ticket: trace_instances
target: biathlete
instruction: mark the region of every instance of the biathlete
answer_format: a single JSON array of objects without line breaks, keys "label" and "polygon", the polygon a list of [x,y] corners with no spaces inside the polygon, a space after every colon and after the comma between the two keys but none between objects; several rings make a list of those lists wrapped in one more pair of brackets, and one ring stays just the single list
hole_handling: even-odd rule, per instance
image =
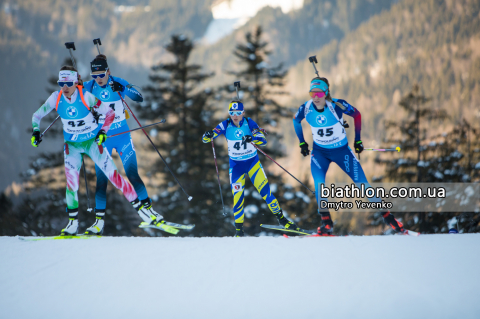
[{"label": "biathlete", "polygon": [[[32,121],[33,132],[31,142],[34,147],[38,146],[41,141],[40,130],[39,130],[41,119],[53,110],[57,111],[63,123],[65,172],[67,181],[66,194],[67,212],[69,216],[69,221],[66,227],[61,231],[61,235],[76,235],[78,231],[78,202],[79,174],[82,164],[82,158],[84,154],[88,155],[102,171],[117,189],[121,190],[127,200],[131,202],[134,207],[138,206],[140,202],[134,189],[118,172],[109,152],[102,146],[107,138],[107,133],[115,118],[115,113],[107,104],[103,103],[84,88],[76,70],[70,66],[65,66],[60,69],[58,84],[62,90],[53,92],[44,104],[33,114]],[[138,212],[145,223],[156,225],[164,222],[163,217],[155,212],[145,217],[145,212]],[[103,218],[97,217],[96,222],[90,229],[95,226],[99,228],[97,234],[101,234],[103,229]],[[103,125],[99,125],[97,119],[100,114],[105,118]]]},{"label": "biathlete", "polygon": [[[366,189],[371,187],[357,158],[348,145],[343,118],[343,113],[354,118],[355,136],[354,148],[356,153],[361,153],[364,149],[360,134],[361,130],[361,115],[359,111],[344,100],[331,98],[328,79],[316,77],[311,81],[309,93],[312,99],[302,105],[294,116],[293,123],[297,137],[299,138],[302,156],[308,156],[310,153],[308,145],[305,141],[301,124],[302,120],[306,120],[311,127],[313,138],[313,147],[311,157],[311,171],[314,179],[316,194],[316,198],[322,220],[322,224],[317,231],[319,235],[329,235],[333,233],[333,222],[328,210],[320,208],[320,202],[329,200],[320,196],[320,185],[325,183],[325,177],[330,163],[335,162],[354,182],[358,186],[364,184]],[[395,219],[389,211],[381,213],[385,221],[397,232],[405,233],[402,223]],[[380,198],[368,198],[373,202],[381,202]]]},{"label": "biathlete", "polygon": [[[131,85],[124,79],[112,76],[109,69],[106,56],[99,53],[91,63],[91,76],[94,79],[84,83],[84,89],[92,94],[114,111],[115,117],[108,133],[108,136],[129,131],[129,127],[126,121],[128,114],[118,93],[119,92],[124,99],[126,95],[135,102],[142,102],[144,97]],[[139,202],[135,203],[134,206],[143,217],[149,216],[158,214],[152,209],[152,203],[149,197],[145,186],[138,173],[136,153],[130,133],[126,133],[121,135],[110,138],[103,144],[109,154],[113,154],[114,148],[120,156],[127,177],[137,193]],[[95,205],[95,210],[98,223],[87,229],[87,234],[95,234],[103,231],[105,211],[106,211],[106,195],[108,179],[99,166],[95,165],[97,180],[96,184]],[[105,118],[102,114],[99,119],[99,124],[104,123]]]},{"label": "biathlete", "polygon": [[257,124],[252,119],[244,117],[244,107],[242,102],[234,100],[229,105],[229,112],[230,118],[222,122],[213,130],[207,131],[203,136],[203,142],[208,143],[223,134],[226,138],[228,145],[230,183],[234,199],[234,203],[233,207],[236,231],[235,237],[244,237],[244,231],[243,227],[244,219],[244,199],[245,175],[247,174],[262,197],[266,202],[269,208],[278,220],[279,224],[289,229],[298,229],[297,225],[286,218],[283,213],[277,200],[271,193],[267,177],[259,160],[256,149],[251,143],[261,146],[267,143],[264,135]]}]

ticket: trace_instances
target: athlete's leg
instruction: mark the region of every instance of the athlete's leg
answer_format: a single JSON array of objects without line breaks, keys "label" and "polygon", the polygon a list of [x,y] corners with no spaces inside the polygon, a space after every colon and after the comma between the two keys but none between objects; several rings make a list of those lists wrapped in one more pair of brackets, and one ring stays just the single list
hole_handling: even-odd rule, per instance
[{"label": "athlete's leg", "polygon": [[79,174],[82,164],[82,154],[84,150],[81,143],[66,142],[64,145],[64,151],[65,171],[67,184],[66,189],[66,194],[67,210],[78,210],[78,200],[79,178]]},{"label": "athlete's leg", "polygon": [[121,190],[125,197],[130,203],[137,199],[137,195],[134,189],[131,184],[126,181],[118,172],[114,163],[108,151],[104,148],[97,145],[93,139],[86,142],[90,142],[86,146],[86,152],[95,163],[103,172],[112,183],[117,189]]},{"label": "athlete's leg", "polygon": [[124,167],[125,172],[128,179],[134,188],[138,196],[139,200],[144,200],[148,198],[148,194],[145,186],[143,182],[138,173],[138,168],[137,163],[136,152],[130,135],[129,133],[121,136],[115,137],[115,139],[120,138],[116,143],[120,145],[116,148],[119,154]]},{"label": "athlete's leg", "polygon": [[271,193],[267,177],[259,160],[257,156],[250,166],[248,171],[248,175],[255,187],[262,197],[266,202],[269,208],[274,215],[280,213],[281,209],[277,200]]},{"label": "athlete's leg", "polygon": [[[108,178],[103,172],[98,165],[95,164],[96,176],[96,186],[95,201],[96,207],[94,211],[105,212],[106,206],[106,200],[107,200],[106,196],[108,182]],[[113,139],[106,138],[108,139],[103,143],[103,150],[107,150],[108,154],[113,154],[113,149],[114,151],[115,145]]]},{"label": "athlete's leg", "polygon": [[229,174],[234,203],[233,204],[233,210],[234,214],[235,224],[243,224],[244,220],[244,198],[245,176],[245,170],[244,163],[241,161],[230,167]]},{"label": "athlete's leg", "polygon": [[82,165],[82,158],[84,150],[82,145],[84,144],[67,142],[64,145],[64,151],[65,171],[67,184],[66,189],[67,212],[69,215],[69,221],[66,227],[61,230],[61,235],[76,235],[78,231],[78,200],[79,178],[79,172]]},{"label": "athlete's leg", "polygon": [[[367,180],[364,171],[352,150],[347,146],[337,153],[336,152],[337,157],[335,161],[342,169],[346,173],[347,173],[354,182],[357,187],[364,185],[365,189],[372,188],[372,187]],[[395,231],[400,232],[404,231],[403,225],[400,221],[396,220],[394,216],[388,211],[380,211],[384,220],[386,224],[391,226]],[[371,202],[381,202],[382,198],[376,197],[367,198]]]},{"label": "athlete's leg", "polygon": [[333,222],[328,208],[323,208],[323,204],[328,203],[328,198],[321,197],[321,185],[325,185],[325,179],[331,160],[325,157],[320,150],[313,148],[311,156],[311,171],[314,181],[316,198],[317,202],[318,212],[321,216],[322,220],[322,227],[330,227],[329,231],[330,233],[333,226]]}]

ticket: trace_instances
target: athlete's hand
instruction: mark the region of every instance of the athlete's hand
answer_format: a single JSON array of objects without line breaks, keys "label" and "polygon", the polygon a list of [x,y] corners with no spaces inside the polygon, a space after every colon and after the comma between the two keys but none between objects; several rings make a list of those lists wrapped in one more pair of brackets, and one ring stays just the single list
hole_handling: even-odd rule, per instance
[{"label": "athlete's hand", "polygon": [[100,145],[105,142],[105,141],[107,138],[106,132],[102,129],[97,133],[95,140],[95,142],[99,145]]},{"label": "athlete's hand", "polygon": [[243,144],[252,142],[253,141],[253,137],[250,135],[246,135],[242,137],[242,142]]},{"label": "athlete's hand", "polygon": [[356,140],[354,143],[355,152],[359,154],[364,150],[364,148],[363,144],[361,140]]},{"label": "athlete's hand", "polygon": [[309,149],[308,148],[308,144],[305,142],[301,143],[300,142],[301,153],[304,157],[308,156],[310,153]]},{"label": "athlete's hand", "polygon": [[205,137],[210,139],[214,137],[214,133],[213,130],[208,130],[210,131],[206,131],[204,134]]},{"label": "athlete's hand", "polygon": [[109,84],[110,88],[115,92],[123,92],[125,88],[123,85],[118,82],[114,81],[110,81]]},{"label": "athlete's hand", "polygon": [[38,131],[34,131],[31,138],[31,145],[35,147],[39,147],[38,146],[42,140],[41,140],[40,136],[40,132]]}]

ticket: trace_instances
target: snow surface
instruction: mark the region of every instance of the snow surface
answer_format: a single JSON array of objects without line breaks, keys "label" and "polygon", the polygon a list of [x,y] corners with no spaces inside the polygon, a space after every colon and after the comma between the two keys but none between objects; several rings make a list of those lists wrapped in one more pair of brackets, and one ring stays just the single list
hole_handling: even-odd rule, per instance
[{"label": "snow surface", "polygon": [[14,237],[0,237],[0,318],[171,318],[441,318],[480,318],[480,304],[478,300],[480,289],[480,234],[449,235],[337,237],[333,238],[293,238],[271,237],[223,238],[136,238],[119,237],[26,242]]}]

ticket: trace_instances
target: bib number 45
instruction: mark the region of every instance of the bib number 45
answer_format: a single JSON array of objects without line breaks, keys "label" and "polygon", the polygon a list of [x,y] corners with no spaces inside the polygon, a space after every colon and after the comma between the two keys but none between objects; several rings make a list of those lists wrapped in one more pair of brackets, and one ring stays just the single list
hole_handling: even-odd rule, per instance
[{"label": "bib number 45", "polygon": [[318,130],[317,133],[320,137],[324,137],[325,136],[327,137],[333,135],[333,128],[327,128],[324,133],[324,129],[322,128]]}]

